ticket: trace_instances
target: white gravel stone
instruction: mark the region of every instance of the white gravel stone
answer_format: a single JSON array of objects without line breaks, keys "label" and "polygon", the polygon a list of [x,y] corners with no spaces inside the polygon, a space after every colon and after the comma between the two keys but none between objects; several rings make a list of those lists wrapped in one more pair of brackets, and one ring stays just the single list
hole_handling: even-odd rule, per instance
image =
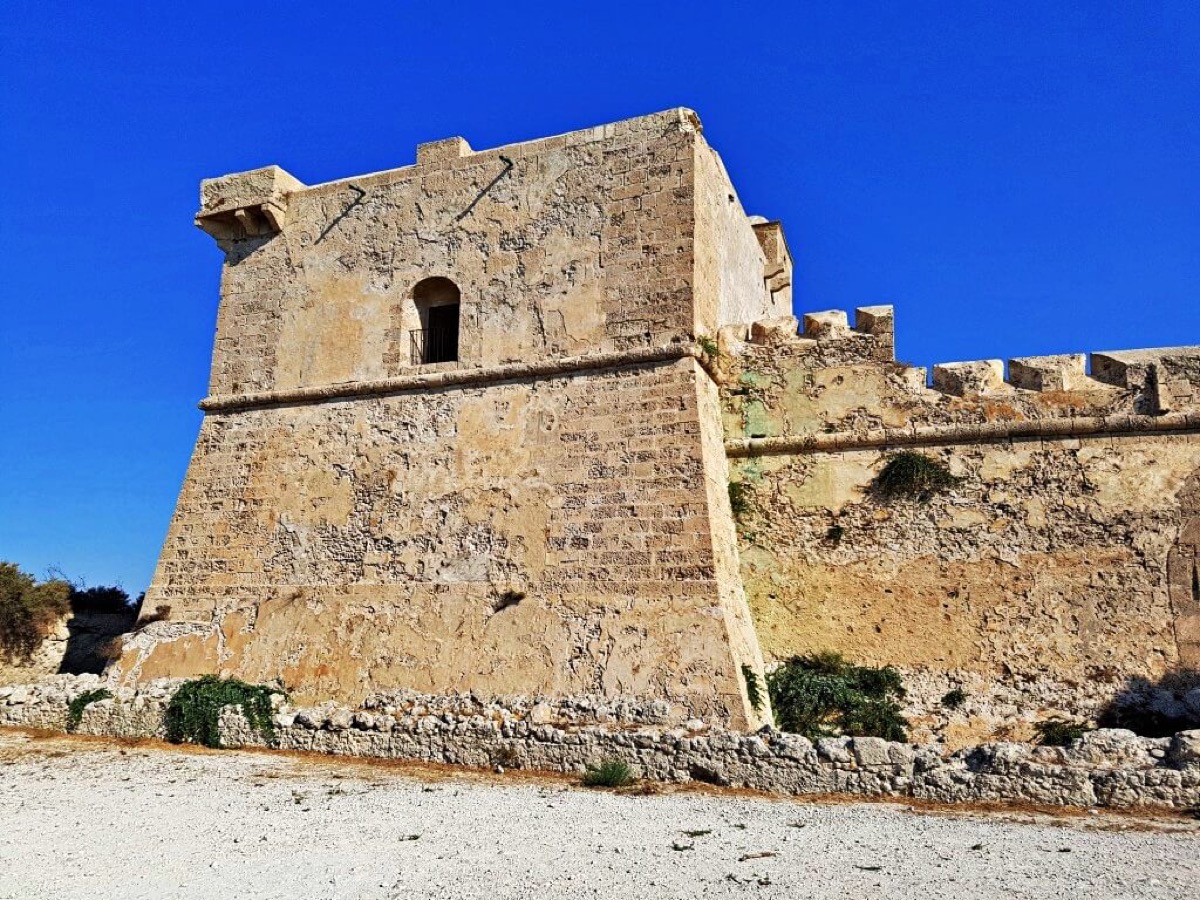
[{"label": "white gravel stone", "polygon": [[925,814],[898,804],[817,804],[684,791],[649,797],[582,790],[562,782],[481,776],[421,781],[392,768],[237,752],[195,753],[0,732],[0,769],[5,799],[0,805],[0,898],[54,898],[58,900],[172,900],[336,898],[343,900],[566,898],[763,898],[844,898],[958,900],[1001,897],[1174,900],[1193,896],[1200,879],[1200,822],[1150,821],[1106,814],[1058,819],[1028,814]]}]

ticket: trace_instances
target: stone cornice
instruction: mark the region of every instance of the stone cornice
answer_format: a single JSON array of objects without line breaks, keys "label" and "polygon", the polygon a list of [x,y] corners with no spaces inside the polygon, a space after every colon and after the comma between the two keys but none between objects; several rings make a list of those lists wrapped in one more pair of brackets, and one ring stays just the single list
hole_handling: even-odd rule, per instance
[{"label": "stone cornice", "polygon": [[921,426],[905,429],[889,429],[819,433],[790,436],[732,439],[725,441],[726,454],[732,458],[789,453],[802,454],[864,449],[1042,439],[1060,439],[1072,437],[1200,432],[1200,413],[1170,413],[1158,416],[1142,415],[1122,415],[1051,418],[1035,420]]},{"label": "stone cornice", "polygon": [[694,344],[681,344],[518,363],[487,367],[427,371],[378,380],[331,384],[283,390],[209,396],[197,404],[202,411],[214,413],[261,407],[316,403],[460,386],[467,386],[542,377],[547,377],[672,361],[690,357],[703,362],[701,352]]}]

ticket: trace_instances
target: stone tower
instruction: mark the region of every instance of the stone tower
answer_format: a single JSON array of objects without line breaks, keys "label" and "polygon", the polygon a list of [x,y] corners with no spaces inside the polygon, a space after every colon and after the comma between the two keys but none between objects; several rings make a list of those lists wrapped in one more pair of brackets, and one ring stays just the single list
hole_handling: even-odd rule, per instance
[{"label": "stone tower", "polygon": [[126,679],[214,672],[282,684],[301,698],[356,700],[373,690],[472,691],[495,696],[588,694],[669,701],[677,713],[754,727],[768,711],[751,707],[745,680],[762,677],[762,661],[739,575],[718,395],[703,348],[723,325],[790,313],[790,261],[777,224],[750,221],[693,111],[674,110],[559,136],[476,153],[460,137],[421,145],[412,166],[309,187],[275,166],[203,182],[198,222],[225,254],[209,396],[200,404],[206,414],[146,604],[171,604],[174,618],[129,641],[116,673]]}]

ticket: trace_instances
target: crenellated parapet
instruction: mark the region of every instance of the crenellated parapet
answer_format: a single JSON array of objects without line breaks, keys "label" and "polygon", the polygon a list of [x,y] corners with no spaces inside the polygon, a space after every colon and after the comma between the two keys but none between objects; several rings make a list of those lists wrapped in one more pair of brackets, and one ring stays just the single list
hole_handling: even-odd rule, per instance
[{"label": "crenellated parapet", "polygon": [[891,362],[894,358],[894,316],[892,306],[863,306],[856,309],[854,325],[850,326],[848,314],[840,309],[808,313],[800,319],[792,315],[757,321],[749,324],[734,324],[721,329],[720,340],[723,350],[734,358],[778,356],[783,359],[794,360],[797,365],[812,368],[859,362]]},{"label": "crenellated parapet", "polygon": [[[926,369],[894,361],[892,308],[867,306],[853,313],[831,310],[725,328],[715,372],[721,379],[726,452],[742,508],[739,523],[741,570],[764,650],[775,659],[832,650],[856,660],[911,667],[928,673],[971,672],[989,685],[1011,683],[1003,707],[1078,709],[1081,687],[1107,702],[1128,683],[1150,683],[1168,671],[1200,668],[1200,346],[943,362]],[[956,735],[1009,733],[1011,715],[976,709],[954,725]],[[916,454],[892,469],[898,454]]]},{"label": "crenellated parapet", "polygon": [[816,433],[878,431],[886,429],[1020,422],[1022,431],[1037,431],[1027,423],[1064,418],[1184,415],[1200,412],[1200,346],[1125,351],[1061,354],[939,363],[928,370],[894,360],[894,315],[891,305],[856,308],[853,326],[845,310],[828,310],[728,327],[722,330],[728,437],[742,439]]}]

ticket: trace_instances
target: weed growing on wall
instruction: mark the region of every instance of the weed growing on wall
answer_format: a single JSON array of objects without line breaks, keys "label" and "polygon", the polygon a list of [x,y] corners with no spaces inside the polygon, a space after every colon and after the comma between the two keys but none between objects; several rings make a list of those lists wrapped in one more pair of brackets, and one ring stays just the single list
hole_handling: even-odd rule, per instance
[{"label": "weed growing on wall", "polygon": [[167,739],[175,743],[188,742],[215,748],[220,748],[219,717],[224,706],[239,705],[252,729],[269,743],[275,739],[272,717],[271,695],[280,692],[261,685],[251,685],[236,679],[223,679],[209,675],[182,684],[169,703],[165,718]]},{"label": "weed growing on wall", "polygon": [[899,673],[890,666],[879,668],[857,666],[847,662],[838,653],[821,653],[813,655],[793,657],[766,677],[777,725],[783,730],[800,734],[812,740],[839,735],[874,736],[896,741],[907,740],[907,722],[901,714],[899,702],[906,696]]},{"label": "weed growing on wall", "polygon": [[104,687],[82,693],[73,699],[69,705],[66,720],[66,732],[74,733],[81,723],[84,710],[91,704],[100,700],[112,698],[112,693]]},{"label": "weed growing on wall", "polygon": [[1034,729],[1037,736],[1038,743],[1049,746],[1067,746],[1093,729],[1083,724],[1055,718],[1035,723]]},{"label": "weed growing on wall", "polygon": [[741,671],[746,685],[747,697],[752,707],[755,712],[760,712],[763,707],[763,699],[760,681],[759,677],[752,667],[746,664],[741,664]]},{"label": "weed growing on wall", "polygon": [[745,482],[729,482],[728,489],[731,510],[735,519],[739,521],[750,511],[750,496],[751,490]]},{"label": "weed growing on wall", "polygon": [[922,502],[926,501],[935,493],[947,490],[960,483],[961,479],[954,476],[943,462],[912,451],[901,451],[889,456],[883,468],[876,476],[871,486],[871,493],[881,500],[890,501],[906,498],[912,498]]},{"label": "weed growing on wall", "polygon": [[965,703],[967,696],[965,692],[960,688],[954,688],[945,693],[941,699],[941,704],[945,709],[955,710],[959,708]]},{"label": "weed growing on wall", "polygon": [[717,358],[720,354],[720,350],[717,341],[710,337],[705,335],[701,335],[696,338],[696,342],[707,356]]},{"label": "weed growing on wall", "polygon": [[628,786],[634,782],[632,771],[625,762],[615,759],[603,761],[599,766],[589,766],[582,777],[582,785],[589,787],[599,787],[616,788]]}]

